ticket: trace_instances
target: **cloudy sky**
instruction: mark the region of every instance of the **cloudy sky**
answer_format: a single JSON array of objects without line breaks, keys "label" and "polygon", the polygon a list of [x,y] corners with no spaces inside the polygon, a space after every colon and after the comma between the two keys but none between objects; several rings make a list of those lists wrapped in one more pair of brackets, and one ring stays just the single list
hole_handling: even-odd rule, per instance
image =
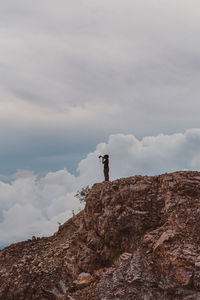
[{"label": "cloudy sky", "polygon": [[103,180],[102,167],[97,158],[98,154],[109,153],[111,157],[111,179],[138,174],[155,174],[183,169],[200,169],[200,100],[200,38],[200,0],[106,0],[61,0],[57,1],[49,0],[34,1],[30,0],[0,0],[0,144],[0,246],[28,238],[33,235],[47,235],[55,231],[58,226],[57,222],[64,222],[75,211],[81,209],[80,203],[72,196],[82,186]]}]

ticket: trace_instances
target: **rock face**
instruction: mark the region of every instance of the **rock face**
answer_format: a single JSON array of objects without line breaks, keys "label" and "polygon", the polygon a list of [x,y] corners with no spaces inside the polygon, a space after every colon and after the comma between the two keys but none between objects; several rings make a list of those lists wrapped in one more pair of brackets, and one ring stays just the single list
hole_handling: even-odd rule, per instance
[{"label": "rock face", "polygon": [[51,237],[31,240],[11,245],[0,252],[0,300],[40,299],[85,300],[130,300],[134,299],[155,300],[196,300],[200,299],[200,172],[185,171],[151,177],[145,176],[137,176],[94,185],[88,195],[85,209],[61,226],[58,231]]}]

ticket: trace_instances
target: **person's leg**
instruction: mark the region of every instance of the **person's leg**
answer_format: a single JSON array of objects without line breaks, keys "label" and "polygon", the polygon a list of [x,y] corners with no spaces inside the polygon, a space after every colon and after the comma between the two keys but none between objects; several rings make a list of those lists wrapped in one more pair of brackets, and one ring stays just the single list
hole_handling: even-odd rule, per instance
[{"label": "person's leg", "polygon": [[104,171],[105,181],[109,181],[109,169],[105,168]]}]

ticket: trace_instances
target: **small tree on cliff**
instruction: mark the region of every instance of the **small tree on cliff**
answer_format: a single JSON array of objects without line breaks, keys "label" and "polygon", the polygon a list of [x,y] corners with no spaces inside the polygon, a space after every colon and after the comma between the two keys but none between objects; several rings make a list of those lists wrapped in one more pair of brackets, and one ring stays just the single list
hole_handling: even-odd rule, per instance
[{"label": "small tree on cliff", "polygon": [[74,196],[79,199],[79,200],[81,203],[86,202],[86,199],[88,194],[90,190],[89,186],[85,186],[87,187],[83,187],[80,191],[79,189],[76,194]]}]

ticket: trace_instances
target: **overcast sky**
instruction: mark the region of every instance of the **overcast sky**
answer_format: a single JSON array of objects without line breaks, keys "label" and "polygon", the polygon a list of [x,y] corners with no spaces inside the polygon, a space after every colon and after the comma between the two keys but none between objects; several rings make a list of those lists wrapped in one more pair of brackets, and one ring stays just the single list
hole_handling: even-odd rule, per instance
[{"label": "overcast sky", "polygon": [[[58,219],[63,220],[70,215],[73,205],[77,211],[80,203],[70,201],[73,197],[74,190],[95,180],[102,180],[102,174],[97,174],[100,167],[95,160],[101,146],[106,146],[100,150],[110,152],[112,160],[112,178],[133,175],[137,173],[149,175],[179,169],[200,169],[200,135],[199,131],[200,93],[200,38],[200,0],[84,0],[42,0],[38,1],[28,0],[0,0],[0,138],[0,174],[2,193],[0,193],[0,244],[22,239],[39,230],[36,225],[45,223],[46,229],[38,234],[46,234],[54,230]],[[33,217],[31,228],[24,231],[24,225],[19,221],[22,214],[27,216],[22,223],[27,221]],[[55,182],[55,195],[48,187],[49,175]],[[60,176],[64,176],[61,191],[57,186]],[[53,206],[56,201],[60,203],[58,211],[54,211]],[[45,209],[52,203],[52,212],[48,214]],[[68,182],[68,178],[73,178],[73,184]],[[43,189],[48,191],[44,196]],[[3,232],[8,235],[4,239]],[[16,215],[15,222],[12,214]]]}]

